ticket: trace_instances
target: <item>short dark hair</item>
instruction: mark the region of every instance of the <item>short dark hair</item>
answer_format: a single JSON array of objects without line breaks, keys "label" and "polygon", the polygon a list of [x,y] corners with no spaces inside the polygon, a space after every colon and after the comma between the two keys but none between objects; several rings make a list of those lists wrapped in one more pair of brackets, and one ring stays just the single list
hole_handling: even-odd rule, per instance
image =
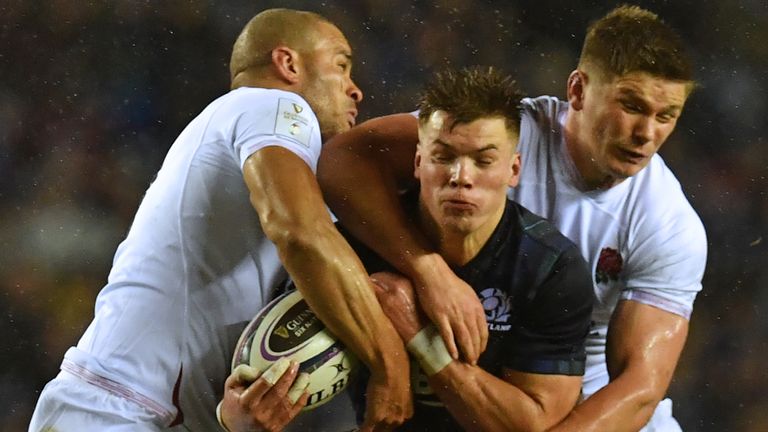
[{"label": "short dark hair", "polygon": [[580,58],[579,67],[593,65],[609,78],[633,72],[645,72],[654,76],[675,81],[683,81],[693,84],[693,67],[679,35],[655,14],[638,6],[622,5],[612,10],[608,14],[594,22],[588,27]]},{"label": "short dark hair", "polygon": [[504,119],[508,130],[517,134],[520,132],[520,113],[522,93],[518,89],[516,81],[510,76],[503,74],[496,68],[475,66],[458,70],[450,69],[437,72],[427,84],[421,95],[420,102],[419,123],[424,124],[435,111],[444,111],[451,115],[455,124],[469,123],[475,120],[486,117],[500,117]]}]

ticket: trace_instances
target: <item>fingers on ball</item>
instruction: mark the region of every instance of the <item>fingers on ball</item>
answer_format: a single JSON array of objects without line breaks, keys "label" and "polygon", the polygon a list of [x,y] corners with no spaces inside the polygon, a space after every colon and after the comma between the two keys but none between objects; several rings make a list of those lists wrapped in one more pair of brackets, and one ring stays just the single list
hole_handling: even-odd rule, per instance
[{"label": "fingers on ball", "polygon": [[296,404],[301,396],[306,395],[306,390],[310,383],[310,378],[309,374],[305,373],[301,373],[296,379],[291,387],[288,392],[287,396],[292,404]]},{"label": "fingers on ball", "polygon": [[261,378],[265,381],[272,386],[276,384],[278,380],[282,377],[292,364],[290,359],[286,357],[282,357],[274,363],[262,374]]},{"label": "fingers on ball", "polygon": [[246,364],[240,364],[234,369],[232,373],[239,382],[246,383],[250,383],[258,379],[261,374],[260,370],[256,368]]}]

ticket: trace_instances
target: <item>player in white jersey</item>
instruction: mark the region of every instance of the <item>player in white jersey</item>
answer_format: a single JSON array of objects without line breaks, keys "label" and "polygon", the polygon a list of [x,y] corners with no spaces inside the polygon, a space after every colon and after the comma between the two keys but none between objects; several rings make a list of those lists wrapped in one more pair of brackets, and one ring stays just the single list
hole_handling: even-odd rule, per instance
[{"label": "player in white jersey", "polygon": [[59,375],[42,390],[29,430],[102,431],[217,430],[217,401],[221,420],[228,430],[279,430],[306,404],[306,394],[293,403],[286,392],[298,374],[295,362],[277,379],[263,376],[253,382],[229,375],[229,366],[238,336],[289,273],[320,318],[357,353],[377,378],[367,388],[373,398],[366,411],[366,427],[390,427],[403,421],[412,410],[407,377],[408,365],[402,341],[382,313],[362,265],[335,228],[322,200],[314,175],[322,141],[353,126],[362,94],[351,78],[351,48],[340,30],[318,14],[276,8],[260,13],[248,23],[234,45],[230,67],[233,90],[214,101],[184,129],[171,148],[157,176],[149,188],[127,236],[118,248],[108,282],[97,298],[95,317],[76,347],[67,350]]},{"label": "player in white jersey", "polygon": [[[633,6],[621,6],[589,26],[578,68],[569,75],[566,102],[547,97],[527,100],[524,104],[519,149],[522,163],[520,184],[509,195],[536,213],[552,219],[558,228],[578,245],[592,268],[596,298],[593,330],[588,340],[584,399],[553,431],[675,431],[681,429],[671,414],[671,402],[664,397],[687,336],[688,322],[705,267],[707,243],[703,226],[681,190],[678,181],[656,153],[673,130],[693,86],[692,69],[677,35],[653,13]],[[406,155],[413,153],[418,138],[416,117],[406,114],[370,120],[329,142],[320,163],[318,175],[327,200],[346,227],[356,233],[368,230],[368,237],[360,236],[375,250],[383,243],[396,248],[418,239],[401,211],[389,211],[397,201],[397,185],[411,180],[413,166]],[[346,164],[355,160],[354,168],[338,175],[335,164]],[[367,202],[371,200],[379,204],[374,212]]]},{"label": "player in white jersey", "polygon": [[612,313],[620,299],[627,299],[653,306],[689,319],[695,297],[700,289],[706,255],[706,237],[701,221],[686,199],[678,181],[659,155],[654,154],[644,169],[611,188],[589,190],[585,197],[584,182],[569,153],[565,141],[564,124],[568,110],[568,103],[549,96],[523,100],[522,134],[528,135],[519,149],[525,174],[517,188],[510,189],[509,196],[519,202],[525,202],[533,212],[548,217],[563,232],[577,243],[592,268],[597,301],[593,315],[595,323],[587,345],[589,357],[584,386],[584,396],[589,397],[609,381],[605,364],[605,349],[607,329]]}]

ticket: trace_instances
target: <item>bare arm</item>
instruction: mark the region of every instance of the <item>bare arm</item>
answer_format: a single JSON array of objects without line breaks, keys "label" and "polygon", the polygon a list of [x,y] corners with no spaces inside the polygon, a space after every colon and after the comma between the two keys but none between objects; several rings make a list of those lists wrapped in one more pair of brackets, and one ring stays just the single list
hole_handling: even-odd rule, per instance
[{"label": "bare arm", "polygon": [[631,301],[623,301],[618,304],[610,322],[607,345],[607,364],[611,379],[610,383],[575,408],[567,418],[552,431],[638,431],[648,422],[656,406],[665,395],[688,334],[688,321],[682,317],[651,306]]},{"label": "bare arm", "polygon": [[355,236],[412,280],[417,289],[420,303],[429,317],[438,327],[451,353],[458,359],[458,351],[454,338],[468,361],[474,363],[485,348],[488,336],[484,312],[475,293],[453,273],[441,256],[433,251],[426,240],[407,218],[399,201],[398,190],[414,183],[413,164],[416,146],[418,142],[417,121],[411,114],[397,114],[367,121],[329,141],[322,152],[318,169],[318,178],[327,203],[347,229]]},{"label": "bare arm", "polygon": [[[505,369],[501,379],[476,366],[454,360],[428,378],[430,386],[449,411],[465,430],[480,431],[543,431],[562,420],[574,406],[578,398],[583,377],[553,374],[549,375],[523,372]],[[377,273],[371,276],[377,281],[376,292],[382,306],[403,340],[412,341],[418,332],[425,326],[425,322],[419,317],[410,282],[400,276],[389,273]],[[423,363],[424,359],[418,358],[425,370],[431,370],[430,366]]]},{"label": "bare arm", "polygon": [[[398,190],[416,184],[413,176],[415,151],[418,139],[416,118],[408,114],[399,114],[367,121],[345,133],[338,135],[325,144],[318,166],[318,180],[328,204],[347,229],[357,238],[367,244],[376,244],[375,251],[386,259],[393,258],[392,264],[398,268],[416,272],[413,266],[419,263],[412,258],[415,254],[427,255],[426,241],[416,230],[412,230],[412,224],[408,221],[398,197]],[[386,225],[394,227],[391,231],[414,232],[402,238],[395,238],[393,243],[378,244],[380,237],[388,235],[390,230],[380,233],[374,232],[370,224],[378,222],[378,217],[383,211],[388,217]]]},{"label": "bare arm", "polygon": [[488,431],[543,431],[562,420],[576,404],[582,383],[582,376],[551,375],[527,373],[505,369],[503,379],[494,376],[479,367],[456,361],[454,361],[443,370],[429,378],[430,386],[465,430]]},{"label": "bare arm", "polygon": [[251,195],[251,202],[256,210],[266,235],[277,247],[282,262],[309,305],[329,329],[349,346],[352,351],[372,370],[367,416],[374,414],[379,417],[366,419],[387,424],[399,424],[412,413],[407,356],[400,339],[379,305],[365,270],[356,255],[334,226],[327,211],[314,175],[306,163],[293,153],[281,147],[266,147],[247,158],[244,168],[245,180]]}]

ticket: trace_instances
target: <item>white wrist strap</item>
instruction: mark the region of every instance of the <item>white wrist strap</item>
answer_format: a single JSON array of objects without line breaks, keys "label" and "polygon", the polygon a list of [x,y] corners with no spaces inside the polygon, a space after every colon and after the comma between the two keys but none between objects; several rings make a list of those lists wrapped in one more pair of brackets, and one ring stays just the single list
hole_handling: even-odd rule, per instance
[{"label": "white wrist strap", "polygon": [[223,401],[220,401],[217,406],[215,411],[217,420],[222,429],[226,432],[230,432],[230,430],[224,425],[221,414],[221,409]]},{"label": "white wrist strap", "polygon": [[430,324],[417,333],[407,344],[408,351],[415,356],[425,373],[429,376],[433,375],[437,373],[453,361],[437,329],[434,325]]}]

